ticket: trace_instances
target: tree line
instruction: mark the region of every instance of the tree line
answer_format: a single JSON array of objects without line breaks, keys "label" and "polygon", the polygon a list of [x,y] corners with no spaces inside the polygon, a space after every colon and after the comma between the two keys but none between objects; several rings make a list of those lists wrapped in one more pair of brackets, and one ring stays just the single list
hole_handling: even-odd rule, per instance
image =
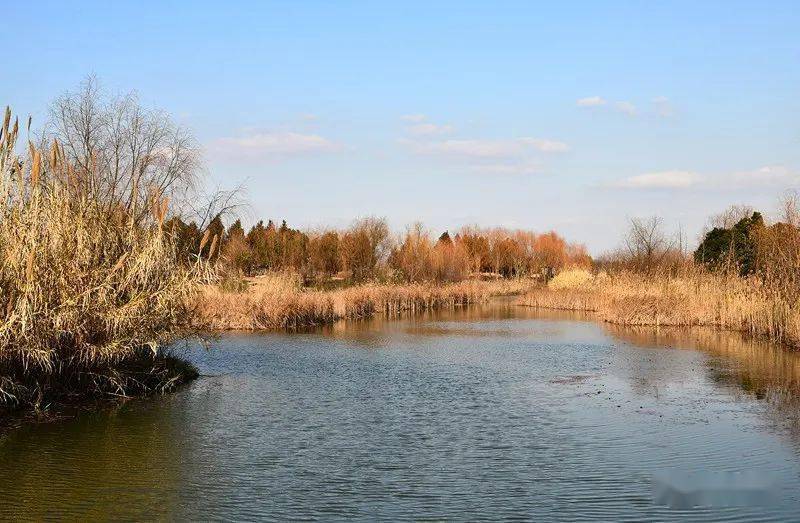
[{"label": "tree line", "polygon": [[290,227],[285,220],[278,225],[272,220],[256,222],[247,232],[238,218],[225,227],[222,215],[216,215],[204,229],[193,222],[187,223],[177,216],[165,223],[165,228],[173,233],[180,253],[187,261],[199,256],[216,262],[225,270],[244,276],[253,276],[271,271],[292,271],[303,275],[306,281],[320,281],[336,276],[356,283],[374,279],[411,282],[428,281],[457,281],[482,273],[506,278],[551,275],[567,265],[591,265],[591,259],[583,245],[570,243],[555,232],[539,234],[531,231],[500,228],[484,229],[476,227],[465,227],[451,235],[448,230],[435,237],[418,222],[407,228],[404,234],[392,235],[385,219],[370,217],[359,219],[344,230],[303,231]]},{"label": "tree line", "polygon": [[743,277],[757,277],[762,285],[781,290],[784,293],[795,297],[800,296],[800,198],[796,192],[788,192],[781,200],[780,218],[772,223],[768,223],[761,213],[746,207],[734,207],[725,213],[727,220],[718,222],[704,237],[694,254],[694,260],[713,271],[728,271],[737,273]]},{"label": "tree line", "polygon": [[610,272],[629,271],[654,275],[679,272],[700,268],[711,272],[756,279],[763,288],[769,288],[789,297],[800,297],[800,194],[791,190],[781,198],[778,218],[770,221],[760,212],[748,206],[735,205],[712,217],[697,246],[693,251],[688,249],[681,233],[669,235],[665,232],[662,219],[656,217],[631,219],[622,247],[595,260],[595,269]]}]

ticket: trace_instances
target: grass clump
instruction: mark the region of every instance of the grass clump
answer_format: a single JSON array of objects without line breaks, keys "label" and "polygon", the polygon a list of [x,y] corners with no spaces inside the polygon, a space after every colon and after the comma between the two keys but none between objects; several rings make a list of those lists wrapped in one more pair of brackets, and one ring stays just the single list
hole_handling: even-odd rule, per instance
[{"label": "grass clump", "polygon": [[7,109],[0,135],[0,366],[0,412],[21,407],[40,409],[52,403],[66,402],[85,397],[120,396],[166,391],[197,373],[164,353],[164,347],[178,336],[187,317],[186,303],[191,299],[199,267],[179,263],[171,237],[162,227],[168,207],[167,200],[154,191],[144,200],[136,194],[126,206],[124,198],[97,191],[92,182],[103,178],[101,168],[92,162],[82,166],[71,162],[63,147],[55,140],[48,151],[41,151],[30,142],[25,159],[17,155],[15,148],[19,133],[18,121],[11,124],[11,112]]},{"label": "grass clump", "polygon": [[548,282],[548,287],[552,289],[560,289],[581,288],[593,282],[594,277],[590,271],[583,268],[572,268],[559,273]]}]

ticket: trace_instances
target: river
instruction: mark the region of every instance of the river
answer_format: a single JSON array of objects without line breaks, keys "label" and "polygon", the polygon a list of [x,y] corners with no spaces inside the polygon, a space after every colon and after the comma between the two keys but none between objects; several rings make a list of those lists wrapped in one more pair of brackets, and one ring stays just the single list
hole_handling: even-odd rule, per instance
[{"label": "river", "polygon": [[138,520],[262,520],[266,519],[459,520],[518,518],[540,521],[585,520],[796,520],[800,504],[800,356],[774,346],[708,330],[617,329],[577,314],[538,311],[498,300],[489,304],[395,320],[351,322],[303,333],[223,334],[210,350],[195,346],[186,352],[204,376],[173,395],[126,403],[56,423],[25,426],[0,439],[0,511],[1,519]]}]

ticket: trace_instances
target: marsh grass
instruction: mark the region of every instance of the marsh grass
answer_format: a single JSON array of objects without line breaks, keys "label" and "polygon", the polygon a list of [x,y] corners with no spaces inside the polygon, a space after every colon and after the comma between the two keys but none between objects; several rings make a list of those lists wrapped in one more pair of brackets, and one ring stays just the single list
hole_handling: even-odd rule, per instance
[{"label": "marsh grass", "polygon": [[407,313],[414,313],[436,308],[451,308],[484,301],[492,296],[517,294],[530,290],[535,283],[530,279],[485,281],[469,280],[448,284],[426,283],[404,284],[382,284],[370,283],[329,291],[303,288],[295,275],[276,273],[250,279],[250,289],[241,293],[230,293],[215,285],[203,287],[195,303],[194,317],[198,327],[216,330],[262,330],[291,329],[328,324],[341,320],[361,319],[376,316],[393,317]]},{"label": "marsh grass", "polygon": [[133,218],[142,208],[132,209],[113,197],[103,198],[83,190],[85,179],[97,179],[103,173],[90,173],[66,160],[63,148],[55,141],[49,151],[41,152],[30,142],[25,160],[18,156],[15,148],[19,133],[18,121],[11,122],[11,112],[7,109],[0,137],[0,315],[0,411],[20,407],[43,408],[52,403],[83,397],[136,395],[169,390],[195,373],[166,355],[163,348],[178,335],[187,317],[186,304],[190,299],[201,268],[178,263],[171,237],[162,227],[169,203],[154,192],[147,203],[149,212],[146,221]]},{"label": "marsh grass", "polygon": [[571,310],[594,311],[602,321],[623,325],[688,326],[711,326],[760,336],[796,347],[800,346],[800,314],[798,310],[798,296],[789,289],[781,289],[757,277],[742,278],[732,273],[711,273],[698,266],[688,266],[677,273],[664,272],[646,274],[627,271],[614,274],[601,274],[588,279],[583,275],[567,274],[559,275],[546,287],[536,289],[520,298],[518,304],[537,307]]}]

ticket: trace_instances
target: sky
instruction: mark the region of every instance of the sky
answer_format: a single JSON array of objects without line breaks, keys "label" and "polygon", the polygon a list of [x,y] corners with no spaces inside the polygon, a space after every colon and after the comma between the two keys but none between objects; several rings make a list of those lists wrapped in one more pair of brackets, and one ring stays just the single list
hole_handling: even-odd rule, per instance
[{"label": "sky", "polygon": [[48,103],[92,73],[109,92],[137,92],[143,104],[167,110],[180,124],[191,129],[203,148],[209,183],[229,188],[243,183],[246,193],[245,223],[260,218],[286,219],[294,227],[345,226],[358,216],[384,216],[397,232],[411,222],[422,221],[435,233],[469,224],[556,231],[599,254],[618,245],[629,218],[661,215],[667,227],[695,240],[710,216],[733,204],[749,204],[770,213],[785,190],[800,187],[800,14],[795,1],[653,2],[370,2],[287,1],[279,2],[140,1],[136,2],[4,2],[5,51],[0,59],[0,102],[42,123]]}]

